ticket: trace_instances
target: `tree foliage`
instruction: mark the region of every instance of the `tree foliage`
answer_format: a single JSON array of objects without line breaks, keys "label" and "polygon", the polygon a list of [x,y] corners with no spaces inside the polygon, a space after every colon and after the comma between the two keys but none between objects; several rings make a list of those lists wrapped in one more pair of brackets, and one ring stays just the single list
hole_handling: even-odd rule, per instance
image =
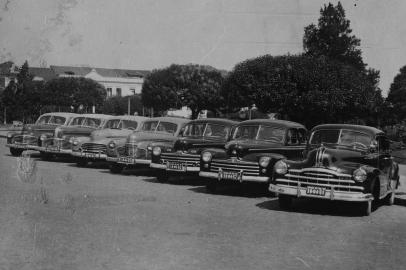
[{"label": "tree foliage", "polygon": [[393,108],[393,113],[392,117],[399,121],[406,119],[406,65],[400,69],[400,71],[395,77],[390,87],[388,95],[387,100]]},{"label": "tree foliage", "polygon": [[321,8],[320,12],[320,16],[318,21],[318,25],[311,24],[305,28],[305,32],[303,40],[304,49],[307,55],[316,56],[314,57],[325,56],[351,65],[362,71],[366,66],[363,61],[360,48],[359,50],[360,40],[353,35],[351,35],[352,31],[350,27],[350,21],[345,16],[345,12],[340,2],[335,6],[330,3]]},{"label": "tree foliage", "polygon": [[221,93],[229,110],[250,106],[254,103],[261,112],[278,112],[290,119],[303,123],[310,127],[316,124],[328,122],[344,122],[359,118],[373,121],[376,114],[375,105],[383,101],[380,91],[377,87],[375,80],[371,80],[371,75],[374,79],[376,74],[365,73],[341,62],[324,57],[316,58],[304,55],[289,56],[276,56],[266,55],[253,59],[247,60],[236,65],[224,82]]},{"label": "tree foliage", "polygon": [[155,70],[147,76],[144,82],[142,92],[142,101],[145,106],[154,108],[154,110],[162,112],[171,108],[179,108],[183,106],[189,107],[192,111],[192,119],[196,118],[201,110],[206,109],[216,109],[220,106],[221,102],[219,94],[219,90],[223,80],[221,73],[212,67],[197,65],[178,65],[174,64],[166,68]]},{"label": "tree foliage", "polygon": [[85,108],[90,108],[95,105],[97,109],[102,106],[107,96],[106,89],[100,84],[90,79],[82,78],[63,77],[54,79],[46,83],[44,91],[44,104],[49,105],[56,105],[65,107],[72,106],[74,111],[77,112],[82,105]]},{"label": "tree foliage", "polygon": [[116,96],[108,98],[104,103],[101,110],[103,114],[122,115],[127,114],[128,112],[128,101],[130,98],[130,113],[132,116],[135,112],[139,114],[137,115],[142,115],[142,106],[141,99],[140,95],[132,95],[134,96],[130,96],[122,97]]}]

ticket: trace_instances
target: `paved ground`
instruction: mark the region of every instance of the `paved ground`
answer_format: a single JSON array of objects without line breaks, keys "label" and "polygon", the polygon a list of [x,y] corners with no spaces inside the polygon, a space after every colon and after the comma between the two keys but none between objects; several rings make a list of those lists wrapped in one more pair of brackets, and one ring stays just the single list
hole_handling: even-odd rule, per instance
[{"label": "paved ground", "polygon": [[[275,198],[267,197],[259,188],[247,187],[245,191],[235,187],[222,189],[219,195],[207,194],[202,182],[197,179],[174,180],[167,184],[159,184],[147,169],[138,173],[129,171],[126,175],[113,175],[102,166],[79,168],[65,160],[60,162],[45,162],[38,160],[36,178],[27,178],[24,183],[17,175],[17,159],[9,155],[4,145],[5,140],[0,138],[0,269],[177,269],[333,269],[405,269],[406,231],[406,180],[402,177],[402,187],[398,192],[395,206],[381,206],[368,217],[358,217],[355,205],[322,201],[297,201],[292,212],[281,211]],[[406,167],[402,165],[402,174],[406,175]]]}]

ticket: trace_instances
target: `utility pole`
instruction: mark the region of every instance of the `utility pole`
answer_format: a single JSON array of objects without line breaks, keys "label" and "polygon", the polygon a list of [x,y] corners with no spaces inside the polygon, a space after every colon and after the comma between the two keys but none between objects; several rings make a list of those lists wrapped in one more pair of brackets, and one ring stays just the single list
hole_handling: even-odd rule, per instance
[{"label": "utility pole", "polygon": [[128,96],[128,115],[130,115],[130,109],[131,105],[130,104],[130,97],[132,96]]},{"label": "utility pole", "polygon": [[7,123],[6,116],[6,107],[4,107],[4,125],[8,124]]}]

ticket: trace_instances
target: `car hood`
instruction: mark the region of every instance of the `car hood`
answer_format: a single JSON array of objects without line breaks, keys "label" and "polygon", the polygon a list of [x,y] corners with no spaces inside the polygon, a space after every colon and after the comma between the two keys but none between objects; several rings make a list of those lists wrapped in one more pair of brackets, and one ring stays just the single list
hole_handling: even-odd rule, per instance
[{"label": "car hood", "polygon": [[194,150],[195,153],[200,153],[201,150],[207,148],[224,148],[224,147],[226,143],[226,139],[224,138],[218,138],[204,137],[200,136],[202,137],[183,137],[175,142],[174,146],[174,150],[181,150],[185,151],[190,150]]},{"label": "car hood", "polygon": [[125,138],[133,132],[132,130],[124,129],[104,129],[100,130],[96,130],[92,132],[90,136],[92,140],[97,140],[110,139],[108,140],[120,138]]},{"label": "car hood", "polygon": [[151,142],[155,142],[159,141],[164,142],[173,142],[178,139],[177,138],[177,137],[172,135],[163,133],[143,132],[135,132],[128,136],[127,141],[127,143],[132,143],[147,142],[147,141]]},{"label": "car hood", "polygon": [[354,170],[365,164],[366,154],[365,152],[348,150],[349,149],[341,149],[322,147],[314,149],[309,152],[306,159],[300,162],[288,161],[290,168],[295,169],[300,169],[314,167],[319,167],[329,169],[341,173],[353,174],[352,173]]},{"label": "car hood", "polygon": [[236,155],[240,157],[243,156],[247,155],[248,153],[252,153],[261,152],[265,150],[263,149],[269,149],[285,147],[282,143],[278,143],[262,141],[254,140],[232,140],[225,145],[228,155]]},{"label": "car hood", "polygon": [[63,135],[70,136],[88,136],[90,135],[92,131],[96,130],[98,128],[90,127],[71,127],[65,126],[67,127],[60,127],[60,131],[61,130]]}]

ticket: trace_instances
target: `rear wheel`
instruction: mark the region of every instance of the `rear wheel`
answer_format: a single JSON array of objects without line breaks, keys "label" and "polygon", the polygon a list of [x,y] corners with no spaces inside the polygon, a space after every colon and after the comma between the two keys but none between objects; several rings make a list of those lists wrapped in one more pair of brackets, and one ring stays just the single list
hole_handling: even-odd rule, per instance
[{"label": "rear wheel", "polygon": [[293,198],[290,196],[282,194],[279,194],[279,200],[278,198],[280,208],[284,210],[288,210],[291,209],[293,202]]},{"label": "rear wheel", "polygon": [[10,150],[11,155],[15,156],[18,157],[16,156],[21,156],[21,154],[22,154],[24,150],[22,149],[15,148],[11,147]]},{"label": "rear wheel", "polygon": [[111,163],[110,166],[110,172],[114,174],[118,174],[122,172],[124,168],[125,167],[121,164],[115,163]]},{"label": "rear wheel", "polygon": [[206,180],[208,181],[206,185],[206,189],[211,193],[216,193],[217,189],[217,180],[211,179]]}]

